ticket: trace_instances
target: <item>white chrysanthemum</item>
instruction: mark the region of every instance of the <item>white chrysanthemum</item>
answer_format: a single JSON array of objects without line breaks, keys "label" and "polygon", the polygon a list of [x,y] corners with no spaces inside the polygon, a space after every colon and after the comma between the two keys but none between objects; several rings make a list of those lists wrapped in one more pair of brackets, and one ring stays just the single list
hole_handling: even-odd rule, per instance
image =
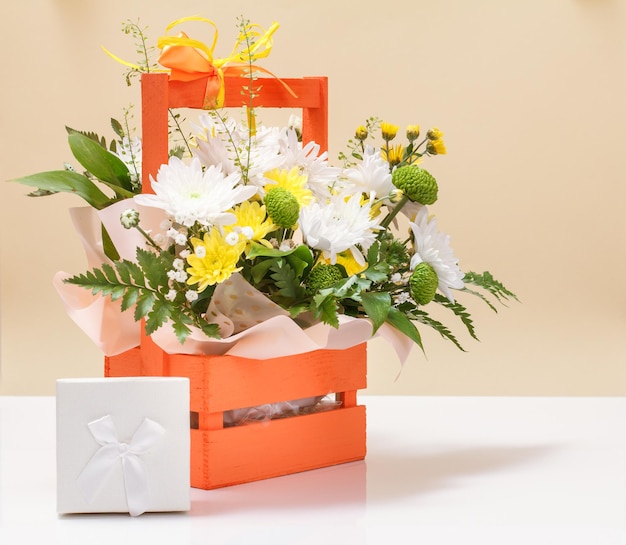
[{"label": "white chrysanthemum", "polygon": [[203,172],[199,159],[193,158],[188,165],[176,157],[171,157],[169,163],[161,166],[157,174],[157,181],[152,180],[152,188],[155,194],[146,194],[134,196],[135,201],[141,205],[160,208],[173,217],[177,223],[190,227],[197,222],[205,226],[230,224],[236,220],[235,215],[227,211],[237,204],[251,197],[256,192],[256,188],[239,185],[240,176],[237,172],[225,176],[220,166],[210,166]]},{"label": "white chrysanthemum", "polygon": [[374,192],[377,198],[382,198],[390,194],[394,187],[388,163],[382,157],[379,151],[370,146],[365,149],[362,161],[356,166],[345,171],[346,180],[358,190],[364,193],[369,193]]},{"label": "white chrysanthemum", "polygon": [[366,262],[357,245],[365,250],[369,248],[375,239],[377,230],[381,229],[376,218],[371,218],[371,200],[362,205],[360,195],[356,195],[347,200],[339,197],[334,197],[325,203],[315,202],[300,209],[299,225],[306,243],[311,247],[323,251],[324,255],[334,264],[338,254],[349,249],[357,262],[362,265]]},{"label": "white chrysanthemum", "polygon": [[308,186],[318,200],[323,200],[331,196],[330,188],[336,185],[341,171],[338,167],[329,166],[327,152],[320,153],[320,145],[314,142],[310,142],[303,146],[299,141],[295,130],[288,129],[282,133],[279,141],[282,160],[280,167],[289,170],[297,166],[303,174],[308,176]]},{"label": "white chrysanthemum", "polygon": [[280,129],[273,127],[259,127],[256,134],[250,138],[247,126],[243,125],[238,125],[231,118],[227,117],[222,122],[206,114],[200,117],[200,126],[193,126],[196,133],[196,147],[193,151],[194,155],[206,166],[221,164],[225,173],[240,172],[246,168],[249,183],[258,187],[263,186],[263,173],[278,167],[282,160],[279,155],[279,146],[278,142]]},{"label": "white chrysanthemum", "polygon": [[411,259],[410,268],[414,269],[419,263],[424,262],[431,266],[437,274],[438,282],[438,288],[451,302],[455,301],[450,289],[460,289],[464,288],[463,278],[464,274],[460,269],[456,258],[450,245],[450,237],[443,233],[438,232],[435,218],[429,218],[427,207],[422,207],[418,212],[414,222],[409,222],[414,238],[415,253]]}]

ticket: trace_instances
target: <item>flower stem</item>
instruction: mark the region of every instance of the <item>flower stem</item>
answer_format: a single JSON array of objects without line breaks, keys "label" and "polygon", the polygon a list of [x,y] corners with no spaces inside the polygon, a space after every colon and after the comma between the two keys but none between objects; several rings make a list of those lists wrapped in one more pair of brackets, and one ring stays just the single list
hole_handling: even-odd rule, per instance
[{"label": "flower stem", "polygon": [[409,200],[409,197],[405,194],[391,212],[384,219],[381,223],[381,227],[386,228],[390,225],[391,222]]}]

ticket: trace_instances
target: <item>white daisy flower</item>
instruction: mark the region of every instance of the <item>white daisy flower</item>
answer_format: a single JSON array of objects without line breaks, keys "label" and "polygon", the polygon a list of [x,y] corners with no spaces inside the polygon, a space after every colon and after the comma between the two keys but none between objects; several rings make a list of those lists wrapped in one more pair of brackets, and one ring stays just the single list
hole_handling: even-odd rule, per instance
[{"label": "white daisy flower", "polygon": [[410,266],[412,270],[420,263],[424,262],[431,266],[437,274],[438,282],[438,288],[451,302],[455,301],[450,289],[460,289],[464,288],[463,278],[464,274],[458,266],[458,260],[455,256],[450,245],[450,237],[443,233],[438,232],[435,218],[429,219],[427,209],[424,205],[418,212],[414,221],[408,223],[413,232],[415,253],[411,259]]},{"label": "white daisy flower", "polygon": [[358,165],[353,168],[347,169],[344,173],[348,182],[364,193],[375,193],[376,197],[381,198],[387,196],[395,187],[392,182],[392,176],[389,170],[388,164],[382,157],[379,151],[370,146],[367,146],[363,155],[363,159]]},{"label": "white daisy flower", "polygon": [[160,208],[173,217],[175,222],[188,227],[193,226],[196,222],[204,226],[225,225],[235,222],[237,218],[227,210],[249,198],[256,193],[256,188],[239,185],[240,175],[235,173],[225,176],[220,166],[209,166],[204,173],[198,158],[193,158],[188,165],[173,155],[167,165],[162,165],[157,174],[157,180],[151,182],[155,195],[148,194],[138,195],[133,198],[140,205]]},{"label": "white daisy flower", "polygon": [[278,167],[282,160],[279,155],[279,146],[278,142],[280,129],[276,127],[267,128],[262,126],[257,129],[257,133],[250,139],[247,126],[237,124],[229,117],[225,118],[223,123],[206,114],[200,118],[201,125],[193,127],[197,131],[196,140],[197,147],[193,151],[194,155],[200,159],[203,165],[208,166],[221,164],[225,173],[241,172],[242,167],[246,169],[249,183],[258,187],[262,186],[263,174],[268,171]]},{"label": "white daisy flower", "polygon": [[357,262],[362,265],[366,262],[357,245],[367,251],[376,238],[376,231],[382,228],[378,224],[380,217],[371,219],[371,200],[365,204],[361,203],[361,194],[353,196],[347,200],[340,197],[334,197],[325,203],[315,202],[300,209],[299,223],[305,242],[311,247],[323,251],[324,255],[334,264],[338,254],[349,249]]},{"label": "white daisy flower", "polygon": [[330,192],[334,187],[341,172],[340,168],[330,166],[328,162],[328,152],[320,153],[320,145],[314,142],[310,142],[303,146],[299,141],[295,130],[288,129],[282,133],[279,143],[282,160],[280,167],[289,170],[297,166],[303,174],[308,176],[307,185],[317,199],[323,200],[331,196]]}]

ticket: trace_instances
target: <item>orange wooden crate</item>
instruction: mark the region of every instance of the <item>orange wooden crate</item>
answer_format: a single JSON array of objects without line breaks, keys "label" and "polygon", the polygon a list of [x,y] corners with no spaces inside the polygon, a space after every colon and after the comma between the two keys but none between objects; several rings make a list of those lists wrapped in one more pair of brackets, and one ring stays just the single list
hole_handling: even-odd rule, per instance
[{"label": "orange wooden crate", "polygon": [[[364,459],[366,452],[366,430],[365,407],[357,405],[357,390],[366,387],[366,345],[362,344],[347,350],[321,350],[293,356],[259,360],[228,356],[196,356],[165,353],[145,335],[140,346],[117,356],[105,358],[105,376],[184,376],[190,378],[191,396],[191,486],[208,489],[236,484]],[[150,192],[149,180],[168,159],[168,109],[181,107],[200,108],[204,100],[205,81],[171,82],[166,74],[145,74],[142,78],[143,191]],[[254,102],[256,106],[301,108],[303,113],[303,141],[315,140],[323,151],[327,149],[328,118],[327,77],[283,79],[298,97],[293,97],[277,79],[265,78],[259,95]],[[334,393],[341,405],[334,410],[225,428],[223,422],[224,411]],[[226,81],[225,107],[241,106],[241,88],[248,80],[228,77]]]},{"label": "orange wooden crate", "polygon": [[[195,356],[165,353],[154,345],[150,347],[144,344],[121,355],[105,358],[105,375],[110,377],[135,375],[184,376],[190,378],[191,444],[191,485],[196,488],[209,489],[236,484],[364,459],[366,452],[366,422],[365,407],[357,405],[356,390],[366,387],[366,345],[362,344],[346,350],[319,350],[298,355],[261,360],[249,359],[232,356]],[[224,411],[334,393],[341,404],[338,408],[327,411],[225,428],[223,424]],[[154,370],[156,360],[162,365],[161,373]]]}]

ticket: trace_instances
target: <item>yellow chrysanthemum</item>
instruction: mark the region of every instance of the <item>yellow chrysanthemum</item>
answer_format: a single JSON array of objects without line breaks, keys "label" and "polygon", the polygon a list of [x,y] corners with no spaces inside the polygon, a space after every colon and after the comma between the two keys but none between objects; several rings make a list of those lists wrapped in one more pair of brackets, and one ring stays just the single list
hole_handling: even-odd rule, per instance
[{"label": "yellow chrysanthemum", "polygon": [[199,284],[197,291],[201,292],[210,285],[220,284],[226,280],[234,273],[242,269],[237,266],[239,258],[245,247],[245,243],[241,242],[231,245],[222,236],[218,229],[212,229],[210,233],[206,233],[202,240],[194,237],[190,240],[194,248],[194,253],[187,258],[187,263],[191,266],[185,270],[190,276],[186,283],[190,285]]},{"label": "yellow chrysanthemum", "polygon": [[275,169],[264,174],[265,178],[269,180],[266,185],[266,189],[281,187],[293,194],[301,207],[310,204],[313,198],[312,191],[305,186],[309,177],[305,174],[301,174],[297,165],[290,170],[282,169]]},{"label": "yellow chrysanthemum", "polygon": [[277,229],[277,227],[267,215],[266,208],[262,203],[255,201],[244,201],[233,210],[236,217],[235,223],[224,227],[224,231],[227,233],[233,232],[236,227],[242,229],[249,228],[251,235],[249,239],[271,246],[268,241],[264,240],[265,236],[269,233]]},{"label": "yellow chrysanthemum", "polygon": [[347,251],[337,254],[336,263],[344,267],[348,276],[358,274],[363,271],[368,267],[367,263],[361,265],[356,261],[351,251]]},{"label": "yellow chrysanthemum", "polygon": [[402,161],[404,153],[404,148],[401,144],[387,148],[385,147],[381,149],[381,154],[383,158],[392,168],[397,165]]},{"label": "yellow chrysanthemum", "polygon": [[382,138],[387,142],[393,140],[397,134],[398,129],[399,131],[399,126],[393,125],[386,122],[382,122],[380,126],[381,130]]}]

